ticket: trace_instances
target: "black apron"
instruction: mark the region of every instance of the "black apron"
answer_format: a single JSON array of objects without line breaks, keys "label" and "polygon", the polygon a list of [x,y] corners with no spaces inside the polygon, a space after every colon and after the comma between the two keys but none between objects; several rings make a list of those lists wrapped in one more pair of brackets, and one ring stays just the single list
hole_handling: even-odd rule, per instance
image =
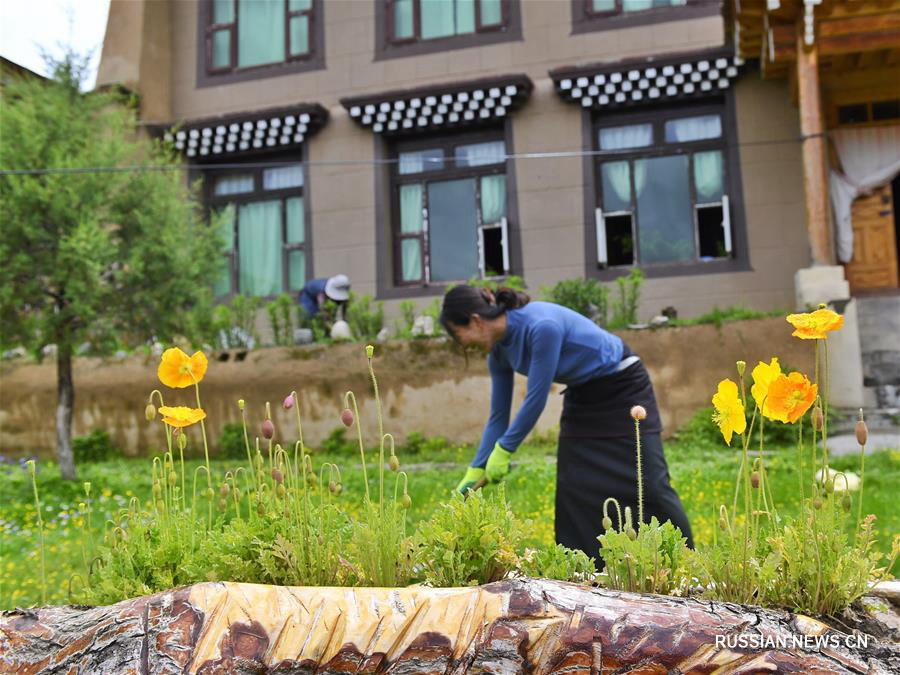
[{"label": "black apron", "polygon": [[[671,520],[687,539],[688,546],[694,547],[688,518],[677,494],[671,485],[661,438],[662,425],[650,378],[642,362],[638,361],[623,370],[565,390],[558,448],[555,524],[556,542],[570,548],[582,550],[602,568],[597,537],[602,534],[603,502],[609,497],[617,498],[623,513],[626,506],[631,508],[635,527],[638,519],[636,458],[634,421],[629,414],[632,405],[643,405],[648,415],[641,423],[641,449],[645,523],[654,515],[661,522]],[[618,528],[616,510],[610,503],[609,515]],[[626,347],[623,360],[633,353]]]}]

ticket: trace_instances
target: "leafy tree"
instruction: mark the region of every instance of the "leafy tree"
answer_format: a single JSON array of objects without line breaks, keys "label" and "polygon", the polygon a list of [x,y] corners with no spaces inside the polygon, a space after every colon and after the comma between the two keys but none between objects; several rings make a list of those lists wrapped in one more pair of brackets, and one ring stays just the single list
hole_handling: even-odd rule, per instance
[{"label": "leafy tree", "polygon": [[55,344],[58,376],[57,452],[63,477],[75,479],[71,432],[74,392],[72,358],[75,346],[87,341],[93,345],[171,338],[187,331],[186,312],[209,289],[221,263],[221,242],[212,227],[205,222],[173,152],[138,129],[133,102],[114,92],[80,92],[86,60],[70,53],[53,65],[51,81],[21,79],[4,84],[0,102],[0,261],[0,346],[24,345],[40,359],[45,346]]}]

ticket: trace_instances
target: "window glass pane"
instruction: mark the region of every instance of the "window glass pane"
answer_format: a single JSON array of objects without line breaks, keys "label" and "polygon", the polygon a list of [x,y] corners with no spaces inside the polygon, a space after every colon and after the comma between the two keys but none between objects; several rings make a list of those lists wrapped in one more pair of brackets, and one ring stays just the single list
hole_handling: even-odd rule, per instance
[{"label": "window glass pane", "polygon": [[480,19],[483,26],[502,24],[502,17],[501,0],[480,0]]},{"label": "window glass pane", "polygon": [[592,7],[593,12],[604,12],[611,11],[615,10],[615,0],[593,0]]},{"label": "window glass pane", "polygon": [[667,121],[665,125],[665,142],[687,142],[721,137],[722,132],[720,115],[706,115]]},{"label": "window glass pane", "polygon": [[455,34],[466,34],[475,32],[475,0],[456,0],[456,17]]},{"label": "window glass pane", "polygon": [[491,224],[497,222],[506,215],[506,179],[505,175],[497,175],[495,176],[485,176],[480,179],[480,198],[481,206],[482,224]]},{"label": "window glass pane", "polygon": [[690,261],[694,259],[694,234],[693,211],[689,191],[688,158],[685,154],[634,161],[635,192],[637,197],[638,231],[638,250],[641,263],[652,263]]},{"label": "window glass pane", "polygon": [[400,187],[400,220],[402,233],[414,233],[422,231],[423,219],[423,205],[422,201],[423,187],[420,183],[419,184],[405,185]]},{"label": "window glass pane", "polygon": [[838,108],[838,115],[839,123],[844,124],[849,124],[863,122],[867,121],[869,116],[868,108],[868,104],[857,104],[853,105],[842,106]]},{"label": "window glass pane", "polygon": [[238,0],[238,67],[247,67],[284,61],[285,57],[285,0]]},{"label": "window glass pane", "polygon": [[420,279],[422,275],[421,266],[421,244],[419,238],[406,238],[401,241],[401,248],[402,268],[401,272],[403,281],[416,281]]},{"label": "window glass pane", "polygon": [[599,147],[603,150],[617,150],[631,148],[646,147],[653,144],[653,133],[651,123],[640,124],[600,129],[599,134]]},{"label": "window glass pane", "polygon": [[455,150],[456,167],[475,167],[490,164],[501,163],[505,161],[505,145],[504,141],[495,141],[468,145],[458,146]]},{"label": "window glass pane", "polygon": [[478,274],[477,255],[475,179],[464,179],[448,181],[428,183],[428,209],[430,244],[430,263],[431,279],[438,281],[462,280],[470,278]]},{"label": "window glass pane", "polygon": [[303,186],[303,169],[302,164],[294,164],[286,166],[268,169],[263,170],[263,189],[267,190],[282,189]]},{"label": "window glass pane", "polygon": [[653,5],[653,0],[623,0],[622,6],[623,12],[629,12],[642,11],[651,8]]},{"label": "window glass pane", "polygon": [[420,0],[421,39],[429,39],[445,37],[455,34],[455,3],[451,0]]},{"label": "window glass pane", "polygon": [[413,37],[414,23],[414,19],[413,0],[395,0],[394,5],[394,38],[408,38]]},{"label": "window glass pane", "polygon": [[304,250],[293,250],[288,252],[288,275],[289,291],[294,292],[302,290],[306,284],[305,254]]},{"label": "window glass pane", "polygon": [[214,214],[218,222],[220,236],[223,242],[223,251],[231,253],[234,247],[234,230],[235,208],[233,204],[230,204],[224,208],[219,210]]},{"label": "window glass pane", "polygon": [[294,56],[309,53],[309,38],[308,34],[309,22],[309,18],[307,14],[302,16],[294,17],[290,19],[290,55]]},{"label": "window glass pane", "polygon": [[212,68],[229,68],[231,65],[231,30],[230,29],[215,31],[212,36]]},{"label": "window glass pane", "polygon": [[443,168],[443,151],[439,149],[430,149],[420,151],[399,153],[399,174],[405,174],[418,173],[423,171],[438,170]]},{"label": "window glass pane", "polygon": [[226,195],[252,192],[254,188],[253,176],[250,174],[237,174],[231,175],[221,176],[215,179],[214,190],[214,195]]},{"label": "window glass pane", "polygon": [[223,24],[232,23],[234,20],[234,0],[213,0],[213,24]]},{"label": "window glass pane", "polygon": [[305,239],[305,220],[303,197],[294,197],[286,200],[285,204],[286,226],[286,243],[293,244],[304,243]]},{"label": "window glass pane", "polygon": [[296,11],[304,11],[312,9],[312,0],[289,0],[289,11],[293,12]]},{"label": "window glass pane", "polygon": [[218,298],[226,296],[231,293],[231,255],[226,255],[222,257],[222,266],[213,288],[214,296]]},{"label": "window glass pane", "polygon": [[602,207],[604,212],[609,213],[621,211],[628,211],[632,210],[631,191],[630,166],[628,161],[602,163],[601,168]]},{"label": "window glass pane", "polygon": [[873,121],[880,121],[900,118],[900,100],[888,100],[884,101],[872,102],[872,117]]},{"label": "window glass pane", "polygon": [[239,289],[242,294],[253,296],[271,296],[282,292],[282,258],[281,200],[245,203],[238,208],[238,242],[239,256],[238,261]]},{"label": "window glass pane", "polygon": [[694,179],[698,203],[720,201],[723,191],[723,168],[722,153],[718,151],[694,153],[693,157]]}]

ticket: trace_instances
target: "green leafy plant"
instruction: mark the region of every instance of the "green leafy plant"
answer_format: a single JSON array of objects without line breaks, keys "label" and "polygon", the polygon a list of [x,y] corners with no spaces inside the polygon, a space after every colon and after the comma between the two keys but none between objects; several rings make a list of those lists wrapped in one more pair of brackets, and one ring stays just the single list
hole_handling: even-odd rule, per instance
[{"label": "green leafy plant", "polygon": [[709,312],[690,319],[670,319],[668,326],[687,326],[712,324],[719,328],[726,323],[737,321],[784,316],[787,312],[781,309],[770,311],[759,311],[746,308],[739,305],[735,305],[724,308],[713,307]]},{"label": "green leafy plant", "polygon": [[428,456],[436,453],[450,446],[450,442],[445,438],[440,436],[434,437],[428,437],[418,432],[413,431],[408,434],[402,449],[405,454]]},{"label": "green leafy plant", "polygon": [[400,317],[395,322],[395,336],[400,339],[409,339],[412,335],[412,330],[414,323],[416,314],[415,303],[410,300],[405,300],[400,302],[399,306],[400,312]]},{"label": "green leafy plant", "polygon": [[295,324],[294,315],[295,301],[288,293],[281,293],[274,301],[267,303],[266,308],[273,333],[273,337],[275,345],[282,346],[291,346],[293,343],[293,332]]},{"label": "green leafy plant", "polygon": [[517,569],[519,564],[517,553],[520,549],[522,528],[507,504],[502,483],[496,492],[486,494],[484,490],[470,493],[467,499],[455,492],[451,501],[439,507],[428,521],[421,521],[414,537],[415,557],[424,574],[425,582],[434,586],[469,586],[498,581]]},{"label": "green leafy plant", "polygon": [[235,423],[226,423],[222,428],[218,441],[218,453],[220,457],[231,459],[245,459],[246,455],[243,425]]},{"label": "green leafy plant", "polygon": [[374,302],[372,297],[367,294],[359,296],[351,292],[347,309],[347,319],[353,335],[359,340],[374,341],[384,324],[384,311],[383,302]]},{"label": "green leafy plant", "polygon": [[486,288],[495,291],[501,288],[509,288],[515,290],[522,291],[526,291],[526,283],[522,277],[515,275],[511,275],[503,278],[482,278],[474,277],[469,279],[466,283],[468,285],[480,288]]},{"label": "green leafy plant", "polygon": [[536,549],[528,549],[519,557],[518,572],[524,576],[559,580],[580,583],[589,583],[596,574],[596,569],[593,559],[589,558],[583,551],[570,549],[560,544],[544,547]]},{"label": "green leafy plant", "polygon": [[621,328],[638,322],[638,310],[641,292],[645,276],[639,268],[634,267],[628,275],[616,278],[617,297],[612,304],[612,318],[610,322],[610,327]]},{"label": "green leafy plant", "polygon": [[587,317],[601,325],[607,324],[609,290],[594,279],[586,279],[576,278],[559,281],[553,287],[542,287],[542,294],[547,301],[562,305]]},{"label": "green leafy plant", "polygon": [[105,430],[99,429],[94,429],[90,434],[73,438],[73,454],[76,463],[95,462],[103,462],[121,454],[119,450],[113,444],[109,435]]}]

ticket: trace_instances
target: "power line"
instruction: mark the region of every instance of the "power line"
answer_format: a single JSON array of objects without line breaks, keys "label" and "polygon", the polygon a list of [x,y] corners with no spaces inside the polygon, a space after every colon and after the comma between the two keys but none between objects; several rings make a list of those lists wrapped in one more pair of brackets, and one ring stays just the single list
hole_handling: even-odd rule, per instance
[{"label": "power line", "polygon": [[[296,161],[269,161],[267,162],[245,162],[157,165],[104,166],[86,167],[51,167],[28,169],[0,169],[0,176],[74,174],[97,173],[116,173],[142,171],[163,171],[276,168],[298,164]],[[593,157],[598,156],[611,157],[617,154],[634,152],[635,147],[619,151],[601,150],[561,151],[504,154],[501,161],[518,160]],[[371,165],[378,166],[400,164],[401,158],[375,159],[321,160],[303,162],[304,166],[350,166]],[[801,143],[806,140],[827,135],[820,133],[800,136],[794,138],[736,143],[724,143],[724,147],[730,148]],[[437,163],[469,161],[463,157],[431,158],[421,156],[418,160],[427,163]]]}]

